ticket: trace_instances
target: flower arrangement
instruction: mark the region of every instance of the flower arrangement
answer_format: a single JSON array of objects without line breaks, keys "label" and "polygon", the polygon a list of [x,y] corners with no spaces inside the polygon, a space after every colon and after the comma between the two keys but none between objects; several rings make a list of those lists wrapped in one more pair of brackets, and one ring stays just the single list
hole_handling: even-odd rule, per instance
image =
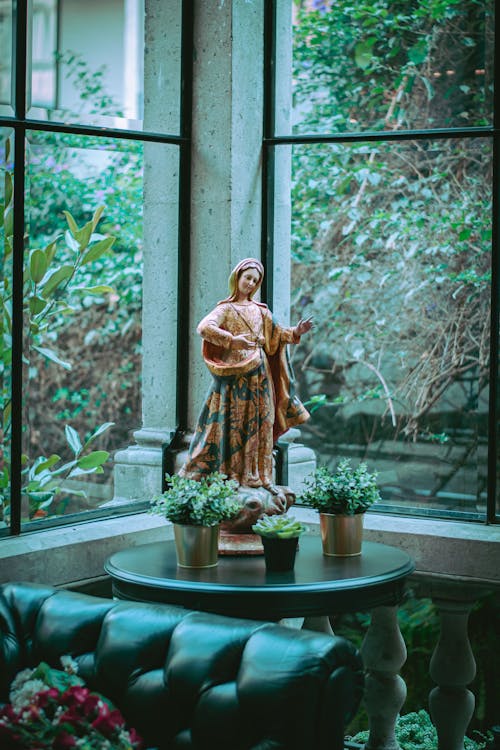
[{"label": "flower arrangement", "polygon": [[265,515],[260,517],[256,523],[252,527],[253,532],[265,538],[273,538],[284,539],[297,538],[307,531],[307,527],[292,516],[284,515]]},{"label": "flower arrangement", "polygon": [[134,729],[127,729],[122,715],[106,698],[89,690],[76,673],[76,664],[68,657],[60,657],[64,670],[55,670],[42,661],[35,669],[22,670],[13,680],[9,696],[11,703],[0,708],[0,746],[5,750],[70,750],[74,748],[80,750],[142,750],[143,742]]},{"label": "flower arrangement", "polygon": [[363,513],[375,502],[381,499],[376,482],[377,472],[369,473],[365,463],[360,463],[356,468],[352,468],[350,460],[346,458],[339,461],[335,471],[331,471],[325,467],[318,467],[305,481],[305,489],[301,494],[301,500],[321,513],[351,515]]},{"label": "flower arrangement", "polygon": [[152,512],[163,516],[172,522],[178,524],[204,526],[214,526],[231,519],[241,511],[242,504],[237,493],[238,485],[236,481],[227,479],[226,475],[218,472],[214,472],[199,480],[177,475],[166,475],[168,489],[162,494],[151,501]]}]

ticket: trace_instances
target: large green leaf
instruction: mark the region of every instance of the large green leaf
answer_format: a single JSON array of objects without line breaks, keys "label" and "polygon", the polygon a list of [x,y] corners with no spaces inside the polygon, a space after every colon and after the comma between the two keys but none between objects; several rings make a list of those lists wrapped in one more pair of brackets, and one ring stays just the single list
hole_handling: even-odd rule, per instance
[{"label": "large green leaf", "polygon": [[94,451],[89,454],[78,459],[77,464],[78,468],[85,470],[89,470],[94,469],[106,462],[109,457],[110,453],[106,451]]},{"label": "large green leaf", "polygon": [[114,426],[115,422],[105,422],[99,426],[87,440],[84,445],[84,449],[99,436],[106,432],[110,427]]},{"label": "large green leaf", "polygon": [[44,251],[46,258],[47,262],[47,266],[49,266],[54,258],[55,256],[56,251],[57,247],[57,241],[55,240],[47,245],[44,249]]},{"label": "large green leaf", "polygon": [[81,250],[82,251],[87,247],[93,231],[93,224],[91,220],[85,224],[83,228],[76,233],[75,238],[78,242]]},{"label": "large green leaf", "polygon": [[100,205],[96,210],[94,213],[92,221],[94,231],[97,226],[98,222],[99,222],[105,207],[104,205]]},{"label": "large green leaf", "polygon": [[63,212],[66,218],[71,234],[75,237],[79,230],[78,226],[75,221],[71,213],[65,210]]},{"label": "large green leaf", "polygon": [[78,432],[74,428],[67,424],[65,427],[65,433],[67,441],[74,454],[76,455],[80,452],[82,448],[82,444]]},{"label": "large green leaf", "polygon": [[107,250],[111,248],[115,240],[115,237],[108,237],[102,240],[101,240],[94,245],[90,247],[83,257],[82,262],[85,264],[96,260],[102,256]]},{"label": "large green leaf", "polygon": [[89,294],[100,295],[109,293],[113,293],[115,291],[112,287],[105,285],[98,285],[91,287],[78,287],[73,289],[73,292],[79,292]]},{"label": "large green leaf", "polygon": [[74,271],[74,267],[70,265],[65,265],[56,269],[46,280],[42,288],[42,293],[45,298],[47,298],[59,287],[61,283],[70,278]]},{"label": "large green leaf", "polygon": [[64,237],[65,237],[65,241],[70,250],[71,250],[75,253],[79,253],[80,251],[80,246],[78,242],[73,236],[71,232],[67,231],[66,230]]},{"label": "large green leaf", "polygon": [[48,260],[45,250],[36,249],[38,250],[33,251],[30,257],[30,274],[32,281],[36,284],[40,283],[46,274],[48,267]]},{"label": "large green leaf", "polygon": [[38,296],[33,295],[29,298],[28,303],[29,308],[31,315],[36,315],[42,312],[48,304],[46,300]]},{"label": "large green leaf", "polygon": [[43,461],[36,466],[34,473],[36,475],[50,468],[56,463],[60,460],[60,456],[56,455],[57,454],[52,454],[49,458]]},{"label": "large green leaf", "polygon": [[5,209],[3,218],[4,222],[4,228],[5,236],[10,237],[13,233],[13,211],[12,204],[9,204]]},{"label": "large green leaf", "polygon": [[5,201],[5,205],[7,206],[11,203],[13,195],[13,183],[11,174],[8,171],[4,173],[4,179]]},{"label": "large green leaf", "polygon": [[39,352],[43,356],[62,367],[65,369],[70,370],[72,367],[71,363],[60,359],[56,353],[52,350],[42,347],[34,345],[33,349]]},{"label": "large green leaf", "polygon": [[104,471],[101,465],[92,468],[86,469],[82,469],[77,466],[73,469],[68,476],[68,478],[72,478],[88,474],[102,474]]}]

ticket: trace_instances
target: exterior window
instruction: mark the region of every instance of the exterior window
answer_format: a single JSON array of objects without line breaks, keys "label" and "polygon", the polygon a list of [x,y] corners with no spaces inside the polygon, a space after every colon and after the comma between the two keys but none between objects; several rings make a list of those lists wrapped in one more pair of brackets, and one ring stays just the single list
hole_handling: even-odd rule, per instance
[{"label": "exterior window", "polygon": [[[171,26],[177,42],[155,52],[170,57],[168,111],[143,114],[146,84],[144,70],[145,13],[143,0],[83,4],[72,0],[37,0],[17,3],[18,13],[12,14],[11,2],[0,2],[0,36],[9,50],[11,41],[26,33],[26,58],[12,45],[16,64],[3,55],[0,71],[0,141],[1,151],[3,327],[2,391],[3,425],[0,521],[0,535],[130,510],[124,497],[110,509],[107,504],[114,499],[112,456],[133,442],[132,433],[141,427],[142,327],[142,298],[145,247],[144,214],[157,204],[155,193],[168,179],[168,203],[179,212],[181,49],[181,2],[169,7],[179,22]],[[178,250],[175,226],[166,252],[173,253],[171,267],[176,268]],[[163,178],[159,180],[153,167],[160,164]],[[17,70],[18,81],[11,81],[12,70]],[[170,333],[175,351],[176,330]]]},{"label": "exterior window", "polygon": [[[492,243],[495,233],[492,178],[496,145],[493,135],[493,4],[464,0],[443,6],[434,2],[407,3],[379,0],[367,7],[344,2],[293,3],[291,62],[275,39],[278,81],[289,79],[291,119],[283,120],[279,110],[268,142],[276,177],[289,171],[291,182],[290,239],[292,318],[315,316],[315,332],[292,353],[301,396],[308,402],[313,418],[301,428],[301,440],[314,449],[321,464],[333,464],[344,455],[377,469],[384,502],[379,509],[479,520],[494,519],[496,472],[491,452],[496,442],[496,400],[491,373],[496,372],[497,328],[489,326],[499,310],[492,311]],[[283,217],[276,188],[274,214]],[[273,24],[280,29],[279,5]],[[276,97],[284,96],[276,84]]]}]

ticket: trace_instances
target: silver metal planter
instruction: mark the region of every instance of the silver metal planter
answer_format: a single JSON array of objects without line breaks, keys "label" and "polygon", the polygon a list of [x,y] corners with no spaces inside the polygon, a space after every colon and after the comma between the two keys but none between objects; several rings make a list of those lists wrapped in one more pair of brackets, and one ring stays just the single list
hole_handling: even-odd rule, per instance
[{"label": "silver metal planter", "polygon": [[320,513],[320,529],[323,548],[323,554],[329,556],[351,556],[360,555],[362,542],[364,513],[352,515],[344,515]]},{"label": "silver metal planter", "polygon": [[217,566],[218,560],[219,526],[199,526],[191,525],[173,524],[178,566],[186,568],[205,568]]}]

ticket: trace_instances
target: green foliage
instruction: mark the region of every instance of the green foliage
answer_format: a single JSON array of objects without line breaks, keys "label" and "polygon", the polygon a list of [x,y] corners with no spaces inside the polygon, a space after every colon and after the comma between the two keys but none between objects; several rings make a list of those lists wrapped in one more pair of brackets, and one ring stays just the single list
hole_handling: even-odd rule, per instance
[{"label": "green foliage", "polygon": [[[403,750],[435,750],[438,746],[437,733],[428,713],[424,710],[420,710],[399,717],[396,724],[395,733],[396,738]],[[465,738],[464,745],[465,750],[483,750],[486,746],[487,737],[480,735],[477,741],[469,738]],[[362,731],[349,739],[353,742],[363,743],[367,741],[369,735],[368,731]]]},{"label": "green foliage", "polygon": [[198,480],[176,475],[166,475],[168,489],[161,495],[151,501],[152,512],[160,515],[174,523],[192,525],[214,526],[224,521],[230,520],[240,512],[242,506],[237,494],[238,484],[233,480],[228,480],[226,476],[216,471]]},{"label": "green foliage", "polygon": [[[38,360],[71,371],[72,363],[62,358],[53,343],[58,337],[54,335],[58,326],[72,320],[77,308],[69,300],[101,298],[114,292],[113,288],[105,284],[94,284],[88,269],[110,252],[116,238],[97,233],[97,228],[105,207],[101,205],[93,212],[92,217],[80,225],[69,211],[64,211],[68,229],[62,234],[58,234],[42,248],[36,247],[30,251],[26,259],[23,283],[23,315],[25,330],[24,359],[30,366],[30,375],[33,380],[38,371],[34,363]],[[26,454],[22,457],[24,481],[22,490],[29,500],[29,519],[47,516],[56,496],[62,491],[64,480],[86,474],[103,473],[102,465],[109,459],[109,452],[89,450],[90,444],[112,426],[113,422],[106,422],[96,429],[82,442],[76,430],[69,425],[65,426],[66,441],[73,455],[72,459],[55,468],[61,457],[55,453],[47,457],[41,454],[31,462]],[[4,274],[2,330],[3,336],[3,435],[6,446],[10,440],[11,421],[10,379],[8,375],[12,356],[12,288],[9,273]],[[11,174],[5,172],[5,204],[3,208],[4,244],[4,263],[7,269],[11,266],[13,249],[11,216],[13,196]],[[10,473],[9,461],[6,460],[0,483],[3,499],[4,517],[8,519],[10,512],[9,503]],[[64,487],[65,493],[85,495],[84,491]],[[7,140],[6,147],[8,160],[10,147]]]},{"label": "green foliage", "polygon": [[369,473],[365,463],[361,463],[353,469],[349,459],[344,458],[339,461],[335,471],[330,471],[326,466],[319,467],[306,478],[305,487],[300,496],[301,501],[322,513],[352,515],[365,512],[373,503],[381,500],[376,481],[377,473]]},{"label": "green foliage", "polygon": [[292,516],[274,514],[276,515],[264,515],[252,526],[252,530],[257,534],[264,537],[286,539],[300,537],[303,533],[307,531],[307,527],[298,521]]},{"label": "green foliage", "polygon": [[91,450],[91,445],[96,439],[107,431],[115,423],[103,423],[86,440],[82,441],[77,431],[69,424],[65,424],[65,432],[67,443],[73,455],[72,459],[60,465],[61,457],[55,453],[48,457],[42,456],[37,457],[31,465],[23,470],[24,480],[22,490],[29,500],[29,520],[49,516],[49,510],[53,505],[57,495],[63,491],[67,494],[71,494],[86,497],[85,491],[73,489],[65,485],[65,481],[90,474],[103,474],[103,466],[110,456],[109,452],[101,450]]},{"label": "green foliage", "polygon": [[[396,458],[409,444],[432,439],[449,447],[436,479],[428,471],[427,497],[468,484],[471,477],[456,477],[486,435],[480,417],[487,401],[491,267],[491,147],[487,138],[450,139],[293,145],[292,154],[292,301],[296,317],[314,316],[316,331],[293,350],[301,395],[310,405],[315,417],[302,429],[323,461],[357,443],[360,456],[376,449]],[[384,0],[354,4],[348,0],[298,5],[294,33],[293,74],[294,133],[330,134],[491,123],[493,4],[470,0],[407,2]],[[479,495],[485,477],[481,475],[476,486]]]},{"label": "green foliage", "polygon": [[65,68],[65,77],[72,82],[75,89],[79,95],[79,109],[78,114],[84,109],[90,114],[109,115],[119,117],[124,117],[116,100],[105,91],[104,78],[107,71],[107,66],[103,65],[96,70],[92,70],[81,54],[68,50],[65,54],[57,54],[57,61]]}]

